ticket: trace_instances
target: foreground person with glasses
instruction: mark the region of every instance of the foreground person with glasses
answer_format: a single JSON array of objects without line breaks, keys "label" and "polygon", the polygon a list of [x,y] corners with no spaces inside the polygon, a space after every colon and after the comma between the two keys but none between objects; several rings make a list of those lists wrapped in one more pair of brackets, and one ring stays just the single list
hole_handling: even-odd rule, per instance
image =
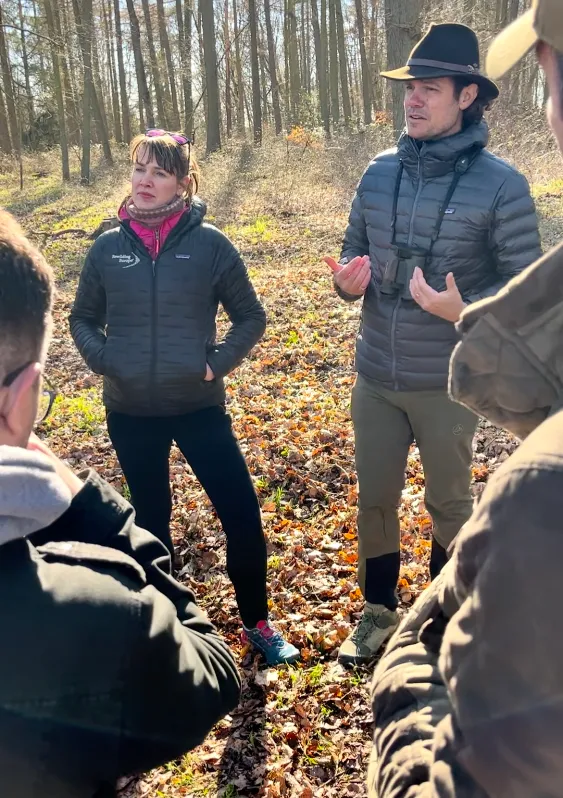
[{"label": "foreground person with glasses", "polygon": [[[135,138],[131,145],[132,174],[129,194],[119,209],[121,226],[99,237],[86,258],[70,320],[71,332],[82,357],[93,371],[104,376],[104,396],[109,434],[126,479],[139,524],[160,538],[174,555],[169,526],[172,506],[169,476],[170,448],[175,441],[214,505],[227,539],[227,571],[233,584],[244,629],[243,637],[273,665],[296,661],[300,653],[269,624],[266,580],[267,554],[258,500],[245,462],[226,411],[224,377],[236,369],[264,333],[266,318],[238,251],[220,231],[204,221],[206,207],[196,195],[199,177],[188,137],[153,128]],[[232,323],[223,340],[216,341],[216,316],[221,303]]]},{"label": "foreground person with glasses", "polygon": [[46,418],[56,394],[41,377],[51,328],[52,272],[43,258],[26,240],[12,217],[0,210],[0,630],[2,637],[0,668],[0,793],[11,798],[110,798],[120,776],[143,771],[172,760],[201,742],[214,724],[237,705],[241,685],[231,653],[196,606],[192,592],[171,578],[169,553],[158,539],[136,525],[132,507],[92,471],[80,479],[31,433],[35,423]]}]

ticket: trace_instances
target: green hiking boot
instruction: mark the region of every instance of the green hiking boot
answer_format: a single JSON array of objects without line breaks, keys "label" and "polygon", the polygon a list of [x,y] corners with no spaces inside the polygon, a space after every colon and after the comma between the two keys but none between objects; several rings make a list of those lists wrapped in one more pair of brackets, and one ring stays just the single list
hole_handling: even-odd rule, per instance
[{"label": "green hiking boot", "polygon": [[339,649],[338,662],[343,665],[357,665],[370,663],[383,645],[392,635],[399,624],[398,612],[390,610],[383,605],[366,603],[362,617],[355,630],[344,642]]}]

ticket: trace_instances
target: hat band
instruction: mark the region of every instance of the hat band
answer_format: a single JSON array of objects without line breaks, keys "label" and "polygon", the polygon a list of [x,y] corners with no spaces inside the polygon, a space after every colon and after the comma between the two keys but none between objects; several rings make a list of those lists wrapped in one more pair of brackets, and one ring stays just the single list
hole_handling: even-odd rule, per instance
[{"label": "hat band", "polygon": [[479,68],[472,65],[453,64],[453,63],[421,58],[410,58],[407,63],[407,66],[421,66],[440,69],[462,73],[471,74],[479,74]]}]

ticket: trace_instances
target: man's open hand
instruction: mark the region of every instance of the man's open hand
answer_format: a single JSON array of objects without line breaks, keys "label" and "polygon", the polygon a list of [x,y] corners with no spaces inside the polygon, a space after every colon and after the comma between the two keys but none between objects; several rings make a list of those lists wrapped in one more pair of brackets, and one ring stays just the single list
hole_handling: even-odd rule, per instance
[{"label": "man's open hand", "polygon": [[363,296],[368,286],[371,279],[371,274],[370,257],[367,255],[353,258],[348,264],[343,265],[338,263],[334,258],[327,256],[323,258],[332,271],[334,279],[339,288],[345,293],[351,296]]},{"label": "man's open hand", "polygon": [[426,281],[420,268],[416,266],[410,284],[410,293],[419,306],[430,313],[453,323],[457,322],[462,311],[466,306],[457,287],[454,277],[451,272],[446,275],[446,291],[439,292],[430,287]]}]

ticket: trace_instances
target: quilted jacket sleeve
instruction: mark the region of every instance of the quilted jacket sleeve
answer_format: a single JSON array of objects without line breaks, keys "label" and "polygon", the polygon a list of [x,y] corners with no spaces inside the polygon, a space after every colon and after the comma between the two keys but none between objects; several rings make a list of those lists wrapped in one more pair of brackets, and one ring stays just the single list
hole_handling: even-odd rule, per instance
[{"label": "quilted jacket sleeve", "polygon": [[469,303],[494,295],[515,276],[540,257],[542,253],[536,210],[530,192],[528,183],[524,176],[515,171],[511,171],[498,192],[492,216],[489,242],[499,279],[485,290],[466,297]]},{"label": "quilted jacket sleeve", "polygon": [[106,319],[106,294],[98,260],[104,237],[100,237],[90,250],[86,258],[80,277],[77,292],[70,316],[70,331],[76,346],[78,350],[91,370],[98,374],[103,374],[103,356],[106,339],[105,331]]},{"label": "quilted jacket sleeve", "polygon": [[224,236],[222,242],[221,264],[216,287],[217,298],[224,308],[231,322],[231,326],[223,341],[219,342],[208,354],[208,362],[216,378],[222,378],[237,367],[263,335],[266,325],[266,314],[250,280],[247,269],[238,251]]},{"label": "quilted jacket sleeve", "polygon": [[[369,254],[369,244],[367,234],[364,214],[361,197],[361,190],[362,182],[360,181],[353,200],[348,222],[344,237],[340,258],[341,261],[348,262],[356,257]],[[334,282],[334,287],[337,294],[346,301],[351,302],[356,301],[362,297],[350,295],[345,292]]]}]

